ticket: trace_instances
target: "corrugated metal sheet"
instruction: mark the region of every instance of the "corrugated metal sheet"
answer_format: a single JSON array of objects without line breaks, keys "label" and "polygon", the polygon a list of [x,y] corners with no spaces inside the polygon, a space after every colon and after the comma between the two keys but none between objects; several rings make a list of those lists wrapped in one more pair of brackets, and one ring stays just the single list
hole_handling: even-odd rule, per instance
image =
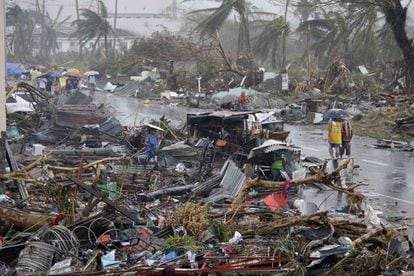
[{"label": "corrugated metal sheet", "polygon": [[203,201],[208,202],[214,202],[219,201],[225,199],[235,199],[241,190],[246,179],[245,175],[236,165],[232,160],[228,159],[222,168],[221,173],[223,177],[220,183],[220,189],[210,196]]},{"label": "corrugated metal sheet", "polygon": [[229,160],[227,161],[228,165],[220,185],[224,190],[228,192],[234,197],[236,197],[242,188],[243,185],[246,179],[246,177],[244,173],[237,166],[233,161]]},{"label": "corrugated metal sheet", "polygon": [[219,186],[222,180],[222,175],[216,175],[218,176],[214,176],[208,179],[204,182],[200,184],[192,190],[193,193],[201,195],[204,194],[208,194],[210,191]]}]

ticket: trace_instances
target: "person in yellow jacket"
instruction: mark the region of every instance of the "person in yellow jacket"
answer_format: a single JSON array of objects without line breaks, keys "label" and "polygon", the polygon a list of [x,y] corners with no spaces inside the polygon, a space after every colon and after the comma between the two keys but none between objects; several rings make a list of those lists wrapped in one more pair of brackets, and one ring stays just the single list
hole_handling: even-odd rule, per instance
[{"label": "person in yellow jacket", "polygon": [[342,126],[340,121],[336,120],[331,120],[328,125],[328,138],[330,146],[329,149],[329,153],[332,159],[335,157],[338,158],[340,157],[340,149],[342,145]]}]

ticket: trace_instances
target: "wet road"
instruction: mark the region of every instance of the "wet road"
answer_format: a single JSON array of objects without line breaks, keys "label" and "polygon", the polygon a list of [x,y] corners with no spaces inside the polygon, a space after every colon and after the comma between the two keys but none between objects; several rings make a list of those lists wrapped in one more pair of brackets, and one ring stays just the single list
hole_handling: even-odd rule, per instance
[{"label": "wet road", "polygon": [[[354,137],[352,141],[352,154],[355,160],[354,163],[360,165],[360,168],[356,170],[354,181],[362,181],[370,184],[368,187],[362,187],[361,189],[365,195],[369,197],[372,205],[378,207],[387,214],[394,215],[414,214],[414,154],[408,152],[377,149],[371,146],[376,140],[360,137]],[[315,156],[323,159],[329,157],[326,131],[319,130],[309,126],[287,126],[287,129],[291,131],[289,138],[295,144],[302,148],[302,153],[306,155]],[[329,201],[337,200],[335,194]]]},{"label": "wet road", "polygon": [[207,110],[192,108],[185,108],[181,106],[175,106],[163,105],[156,102],[148,104],[143,104],[143,100],[131,97],[123,97],[109,93],[104,93],[96,92],[95,97],[95,101],[97,104],[104,103],[114,115],[123,125],[132,126],[147,123],[153,119],[159,119],[163,114],[174,123],[178,124],[186,121],[186,114],[189,113],[205,112]]},{"label": "wet road", "polygon": [[[414,155],[411,153],[378,149],[372,147],[374,140],[355,136],[352,142],[352,152],[356,164],[361,165],[354,177],[354,181],[364,181],[371,185],[360,188],[368,198],[373,206],[382,210],[386,215],[414,215]],[[129,97],[122,97],[108,93],[97,93],[95,98],[97,103],[103,103],[110,108],[123,125],[138,125],[159,118],[163,115],[175,122],[185,122],[187,112],[204,112],[204,110],[175,106],[161,105],[154,102],[148,105],[143,104],[142,100]],[[326,132],[310,126],[286,126],[291,132],[289,138],[294,144],[301,147],[303,155],[315,156],[323,159],[329,157],[326,136]],[[325,192],[309,188],[306,192],[306,198],[313,201],[323,209],[342,206],[345,201],[343,197],[338,196],[336,192],[329,191]]]}]

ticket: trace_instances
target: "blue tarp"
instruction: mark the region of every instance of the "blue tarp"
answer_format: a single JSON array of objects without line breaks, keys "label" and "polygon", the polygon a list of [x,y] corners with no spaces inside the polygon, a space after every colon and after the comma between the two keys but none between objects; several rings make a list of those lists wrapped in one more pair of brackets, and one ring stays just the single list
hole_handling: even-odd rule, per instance
[{"label": "blue tarp", "polygon": [[19,78],[23,72],[23,68],[22,64],[14,63],[6,63],[6,77],[12,77]]}]

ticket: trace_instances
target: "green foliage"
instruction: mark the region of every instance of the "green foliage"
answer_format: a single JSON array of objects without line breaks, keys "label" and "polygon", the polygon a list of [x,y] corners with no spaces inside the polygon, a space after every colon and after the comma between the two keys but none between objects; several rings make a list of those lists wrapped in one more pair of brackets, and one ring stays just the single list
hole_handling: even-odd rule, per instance
[{"label": "green foliage", "polygon": [[165,244],[163,245],[162,250],[164,252],[176,251],[184,248],[189,249],[193,251],[197,251],[201,249],[202,248],[201,246],[196,240],[193,236],[183,236],[173,235],[175,236],[170,236],[165,240]]},{"label": "green foliage", "polygon": [[230,238],[232,238],[234,231],[233,229],[230,229],[229,225],[226,224],[218,221],[214,221],[212,225],[213,233],[217,239],[221,242],[228,242]]},{"label": "green foliage", "polygon": [[295,257],[296,247],[297,247],[294,241],[288,238],[280,237],[281,238],[277,239],[273,245],[274,247],[273,255],[276,256],[280,255],[281,256],[285,256],[289,258],[293,258]]}]

